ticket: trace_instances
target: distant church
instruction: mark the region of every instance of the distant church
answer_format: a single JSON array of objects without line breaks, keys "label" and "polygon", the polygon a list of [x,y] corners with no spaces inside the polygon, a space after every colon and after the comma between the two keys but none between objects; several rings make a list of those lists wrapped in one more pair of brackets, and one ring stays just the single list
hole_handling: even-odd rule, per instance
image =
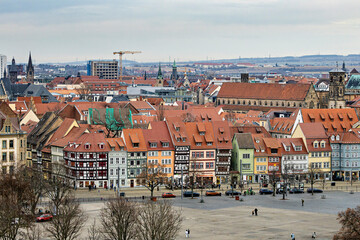
[{"label": "distant church", "polygon": [[[18,82],[19,68],[19,67],[20,66],[16,65],[15,58],[12,59],[12,63],[9,67],[9,78],[11,83],[15,83]],[[29,55],[28,63],[26,69],[26,81],[32,83],[34,82],[34,67],[32,63],[31,52]],[[21,70],[20,70],[21,72],[23,71]],[[4,79],[6,77],[5,75]]]}]

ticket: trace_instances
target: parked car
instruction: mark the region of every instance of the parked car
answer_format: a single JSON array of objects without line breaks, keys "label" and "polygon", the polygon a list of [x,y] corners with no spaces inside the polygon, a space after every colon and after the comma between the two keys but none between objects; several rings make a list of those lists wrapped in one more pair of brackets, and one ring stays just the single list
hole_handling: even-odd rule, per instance
[{"label": "parked car", "polygon": [[163,193],[162,196],[162,198],[174,198],[177,196],[170,192],[167,193]]},{"label": "parked car", "polygon": [[304,193],[304,190],[297,188],[294,188],[290,189],[289,193],[292,194],[297,194]]},{"label": "parked car", "polygon": [[323,190],[319,189],[313,188],[313,192],[311,188],[308,188],[307,191],[307,193],[313,193],[311,192],[318,193],[323,193]]},{"label": "parked car", "polygon": [[193,192],[193,194],[192,193],[192,191],[185,191],[183,194],[184,197],[192,197],[192,195],[195,197],[199,197],[201,195],[199,193],[195,192]]},{"label": "parked car", "polygon": [[273,194],[273,191],[269,189],[263,188],[264,189],[260,189],[259,192],[260,195],[267,194]]},{"label": "parked car", "polygon": [[44,214],[42,215],[41,215],[38,217],[36,219],[37,222],[50,221],[52,220],[53,216],[50,214]]},{"label": "parked car", "polygon": [[212,190],[208,190],[210,191],[206,191],[206,196],[221,196],[221,194],[222,193],[218,192]]},{"label": "parked car", "polygon": [[230,196],[235,195],[233,196],[241,195],[241,192],[238,192],[234,190],[228,190],[225,192],[226,196]]},{"label": "parked car", "polygon": [[[276,190],[276,194],[283,194],[283,188],[279,188]],[[288,189],[287,187],[287,191],[290,191],[289,187]]]}]

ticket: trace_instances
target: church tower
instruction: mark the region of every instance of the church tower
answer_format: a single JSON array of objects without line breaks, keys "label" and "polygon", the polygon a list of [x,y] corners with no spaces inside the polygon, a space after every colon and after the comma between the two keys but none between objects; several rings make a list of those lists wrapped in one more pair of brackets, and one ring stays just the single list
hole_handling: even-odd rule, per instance
[{"label": "church tower", "polygon": [[161,66],[159,62],[159,67],[157,77],[156,86],[159,87],[163,87],[164,79],[163,80],[163,75],[161,70]]},{"label": "church tower", "polygon": [[31,53],[30,51],[29,58],[27,68],[27,73],[26,80],[29,82],[33,83],[34,81],[34,68],[32,62]]},{"label": "church tower", "polygon": [[328,108],[345,108],[346,106],[346,102],[344,98],[345,91],[345,87],[346,73],[342,69],[336,68],[329,72],[330,81],[329,86],[329,101]]},{"label": "church tower", "polygon": [[171,80],[176,81],[178,79],[177,68],[175,61],[174,59],[173,68],[172,66],[172,71]]},{"label": "church tower", "polygon": [[17,82],[17,77],[18,73],[17,68],[14,57],[12,60],[12,64],[10,66],[9,71],[10,79],[11,83],[13,83]]}]

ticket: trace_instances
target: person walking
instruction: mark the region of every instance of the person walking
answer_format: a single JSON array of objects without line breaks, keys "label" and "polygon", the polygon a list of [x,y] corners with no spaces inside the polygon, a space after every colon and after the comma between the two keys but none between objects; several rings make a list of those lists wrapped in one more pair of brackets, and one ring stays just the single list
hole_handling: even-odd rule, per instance
[{"label": "person walking", "polygon": [[291,233],[291,240],[295,240],[295,234],[293,233]]},{"label": "person walking", "polygon": [[186,228],[185,233],[185,237],[188,238],[189,236],[188,230]]},{"label": "person walking", "polygon": [[188,238],[190,238],[190,229],[186,230],[188,231]]},{"label": "person walking", "polygon": [[302,205],[303,207],[304,205],[304,199],[301,199]]},{"label": "person walking", "polygon": [[256,208],[254,209],[255,215],[256,217],[258,214],[258,209]]},{"label": "person walking", "polygon": [[316,235],[317,236],[315,231],[312,235],[312,239],[316,239]]}]

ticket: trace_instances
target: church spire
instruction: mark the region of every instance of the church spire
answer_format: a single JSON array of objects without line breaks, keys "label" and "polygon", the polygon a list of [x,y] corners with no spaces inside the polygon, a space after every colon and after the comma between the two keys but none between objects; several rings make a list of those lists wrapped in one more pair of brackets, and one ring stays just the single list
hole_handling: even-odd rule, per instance
[{"label": "church spire", "polygon": [[31,52],[29,54],[29,58],[27,68],[27,81],[30,82],[34,82],[34,68],[32,63]]},{"label": "church spire", "polygon": [[159,62],[159,67],[158,72],[157,79],[163,79],[163,77],[161,69],[161,65]]}]

